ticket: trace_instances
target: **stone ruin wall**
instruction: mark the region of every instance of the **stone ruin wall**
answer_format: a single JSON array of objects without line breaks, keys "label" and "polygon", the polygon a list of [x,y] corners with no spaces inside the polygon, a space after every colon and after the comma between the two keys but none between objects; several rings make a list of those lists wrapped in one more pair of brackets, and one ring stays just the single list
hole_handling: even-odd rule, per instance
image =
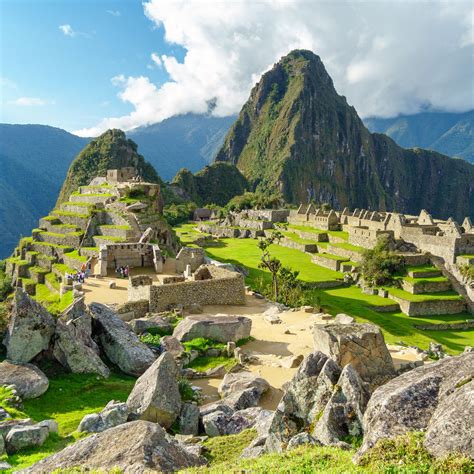
[{"label": "stone ruin wall", "polygon": [[249,218],[254,219],[265,220],[274,223],[285,222],[291,211],[285,209],[277,210],[270,210],[264,209],[266,210],[250,210],[246,211]]},{"label": "stone ruin wall", "polygon": [[193,273],[199,266],[205,263],[205,253],[202,248],[188,247],[183,247],[181,249],[176,257],[176,273],[183,273],[186,269],[189,264]]},{"label": "stone ruin wall", "polygon": [[212,279],[193,281],[193,280],[177,283],[152,285],[151,280],[145,276],[137,276],[130,279],[128,290],[129,305],[133,308],[134,303],[139,304],[140,309],[143,301],[149,302],[149,312],[162,312],[179,305],[186,306],[195,303],[203,305],[242,305],[246,304],[244,279],[240,273],[229,271],[224,267],[208,266]]}]

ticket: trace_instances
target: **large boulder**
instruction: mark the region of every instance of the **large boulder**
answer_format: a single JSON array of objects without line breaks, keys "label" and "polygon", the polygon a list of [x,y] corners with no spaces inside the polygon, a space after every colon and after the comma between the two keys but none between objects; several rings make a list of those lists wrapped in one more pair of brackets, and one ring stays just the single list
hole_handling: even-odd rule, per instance
[{"label": "large boulder", "polygon": [[314,437],[324,445],[334,445],[346,448],[351,448],[348,444],[343,441],[348,435],[357,436],[362,436],[362,425],[363,415],[370,397],[369,391],[365,384],[353,367],[349,364],[344,367],[336,386],[321,416],[317,422],[312,433]]},{"label": "large boulder", "polygon": [[81,432],[96,433],[101,432],[124,423],[127,421],[129,413],[128,407],[126,403],[117,402],[112,399],[100,413],[95,413],[87,415],[82,419],[77,430],[77,431]]},{"label": "large boulder", "polygon": [[53,354],[58,361],[67,369],[74,373],[94,373],[108,378],[110,372],[108,368],[99,357],[99,348],[91,337],[92,333],[92,320],[82,298],[72,306],[69,311],[58,319],[56,329],[56,335],[53,350]]},{"label": "large boulder", "polygon": [[127,473],[160,472],[173,472],[188,468],[205,464],[203,458],[195,455],[185,449],[171,437],[164,430],[159,424],[139,420],[126,423],[97,434],[92,435],[78,441],[59,452],[40,461],[22,472],[28,473],[51,472],[58,470],[67,470],[72,468],[105,472],[110,472],[117,469]]},{"label": "large boulder", "polygon": [[261,415],[261,412],[267,412],[260,407],[252,407],[246,409],[237,411],[232,413],[227,413],[223,411],[215,411],[208,414],[203,417],[203,425],[206,434],[211,437],[228,435],[233,434],[237,434],[246,429],[252,428],[256,424],[259,422],[259,416],[263,417],[267,414]]},{"label": "large boulder", "polygon": [[224,377],[218,388],[218,391],[221,397],[226,397],[236,392],[240,392],[247,389],[255,387],[258,391],[260,396],[270,388],[270,384],[266,380],[251,372],[238,372],[236,373],[227,373]]},{"label": "large boulder", "polygon": [[160,316],[156,315],[146,318],[137,318],[132,320],[128,323],[132,329],[136,334],[142,334],[146,332],[160,331],[160,334],[171,334],[173,330],[173,327],[169,321]]},{"label": "large boulder", "polygon": [[179,417],[179,433],[183,435],[198,435],[199,431],[199,425],[200,411],[199,407],[195,404],[191,403],[183,403]]},{"label": "large boulder", "polygon": [[473,395],[474,353],[467,353],[456,357],[445,358],[435,363],[414,369],[401,375],[376,389],[369,402],[363,419],[364,441],[355,459],[359,460],[363,453],[374,446],[379,439],[396,437],[411,431],[426,431],[425,446],[434,456],[439,457],[451,452],[457,452],[474,458],[473,437],[474,416]]},{"label": "large boulder", "polygon": [[39,425],[34,425],[32,426],[21,426],[15,427],[9,431],[5,439],[6,450],[8,454],[12,454],[29,447],[40,446],[45,442],[48,437],[49,433],[48,427]]},{"label": "large boulder", "polygon": [[220,314],[215,316],[197,315],[191,315],[183,319],[174,330],[173,336],[182,342],[191,340],[200,337],[224,343],[231,341],[235,342],[241,339],[249,337],[252,325],[252,320],[244,316]]},{"label": "large boulder", "polygon": [[11,315],[5,338],[3,342],[7,349],[7,358],[13,361],[22,362],[29,362],[36,356],[43,351],[49,348],[50,341],[55,331],[56,321],[54,317],[42,306],[31,298],[23,289],[17,288],[14,297],[14,301]]},{"label": "large boulder", "polygon": [[47,391],[49,386],[49,382],[45,374],[38,368],[32,364],[26,363],[17,363],[6,360],[0,363],[0,384],[5,385],[14,385],[16,389],[17,394],[23,399],[37,398]]},{"label": "large boulder", "polygon": [[178,385],[179,369],[172,355],[165,351],[137,381],[127,400],[130,411],[136,413],[140,419],[158,423],[165,428],[169,428],[177,418],[181,409],[181,398]]},{"label": "large boulder", "polygon": [[329,356],[341,367],[351,364],[363,380],[376,385],[395,375],[395,371],[391,357],[385,343],[383,335],[379,327],[371,324],[351,323],[353,324],[338,324],[314,325],[313,331],[314,351],[320,351]]},{"label": "large boulder", "polygon": [[142,374],[153,364],[155,357],[152,351],[138,339],[137,335],[111,309],[104,305],[97,303],[93,303],[89,306],[93,320],[93,331],[97,336],[103,349],[109,360],[118,366],[125,373],[137,376]]},{"label": "large boulder", "polygon": [[299,432],[311,428],[322,413],[332,395],[341,373],[341,368],[331,359],[326,355],[320,352],[315,352],[306,357],[288,385],[280,403],[272,418],[265,444],[265,449],[270,452],[281,452],[285,450],[290,439]]}]

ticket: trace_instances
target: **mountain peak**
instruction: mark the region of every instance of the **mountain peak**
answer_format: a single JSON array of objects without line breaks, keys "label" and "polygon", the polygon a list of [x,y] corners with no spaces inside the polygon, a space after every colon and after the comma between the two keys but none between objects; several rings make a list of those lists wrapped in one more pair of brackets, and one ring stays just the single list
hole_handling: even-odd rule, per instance
[{"label": "mountain peak", "polygon": [[452,216],[463,219],[465,215],[474,215],[474,191],[470,183],[474,182],[474,166],[427,150],[404,150],[384,135],[370,134],[355,111],[335,89],[332,80],[319,57],[310,51],[294,50],[282,58],[265,74],[252,90],[249,98],[228,134],[215,160],[234,163],[254,187],[264,192],[280,191],[288,202],[298,203],[308,201],[327,202],[336,208],[354,207],[416,213],[423,207],[442,218]]},{"label": "mountain peak", "polygon": [[105,176],[108,169],[116,169],[126,167],[132,167],[136,168],[145,181],[156,183],[163,183],[152,165],[145,161],[144,157],[137,153],[137,144],[131,140],[126,138],[125,132],[119,129],[109,129],[101,135],[93,140],[79,153],[72,163],[69,169],[58,199],[59,203],[67,200],[72,192],[80,186],[89,184],[92,179],[97,176]]}]

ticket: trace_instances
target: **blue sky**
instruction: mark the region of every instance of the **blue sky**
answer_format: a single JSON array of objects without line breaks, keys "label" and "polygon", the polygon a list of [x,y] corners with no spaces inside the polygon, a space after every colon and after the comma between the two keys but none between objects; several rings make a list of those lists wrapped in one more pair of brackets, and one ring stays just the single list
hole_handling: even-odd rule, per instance
[{"label": "blue sky", "polygon": [[[10,123],[42,123],[61,127],[83,136],[95,136],[112,127],[129,130],[139,126],[155,123],[177,114],[207,112],[210,101],[216,104],[213,115],[223,116],[237,113],[248,98],[251,88],[276,61],[295,48],[310,49],[320,56],[338,91],[354,106],[362,118],[372,116],[387,117],[427,110],[462,112],[474,108],[474,27],[472,22],[474,6],[471,0],[422,1],[384,0],[279,0],[122,0],[0,0],[0,74],[1,78],[0,121]],[[152,61],[151,54],[156,53],[156,62]]]},{"label": "blue sky", "polygon": [[[44,123],[72,130],[92,125],[107,115],[120,115],[128,113],[134,107],[117,99],[117,89],[110,80],[117,75],[133,76],[146,75],[158,86],[169,77],[163,68],[149,68],[154,64],[150,57],[153,52],[171,54],[183,58],[183,49],[176,45],[169,45],[163,39],[163,27],[158,27],[144,15],[142,2],[133,0],[120,1],[116,0],[1,0],[1,54],[2,100],[0,121],[11,123]],[[64,34],[60,29],[60,25],[71,25],[72,36]],[[36,99],[20,101],[20,105],[14,102],[21,98]]]}]

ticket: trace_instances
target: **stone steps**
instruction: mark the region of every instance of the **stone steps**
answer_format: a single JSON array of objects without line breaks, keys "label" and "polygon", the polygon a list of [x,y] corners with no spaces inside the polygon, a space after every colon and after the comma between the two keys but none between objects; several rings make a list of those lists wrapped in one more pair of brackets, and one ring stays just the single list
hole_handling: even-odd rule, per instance
[{"label": "stone steps", "polygon": [[78,213],[71,213],[67,211],[57,210],[53,211],[53,214],[58,217],[62,223],[74,225],[78,227],[79,229],[84,230],[86,227],[90,217],[86,209],[82,209],[82,212]]},{"label": "stone steps", "polygon": [[34,233],[34,239],[38,241],[59,245],[65,245],[75,247],[79,247],[82,239],[82,233],[74,232],[76,233],[62,234],[44,231],[40,232]]},{"label": "stone steps", "polygon": [[97,194],[101,193],[108,194],[114,189],[110,186],[106,185],[103,186],[97,185],[93,186],[81,186],[79,187],[79,191],[81,195],[90,194]]},{"label": "stone steps", "polygon": [[132,230],[129,225],[128,228],[124,228],[124,226],[110,225],[101,225],[97,227],[98,235],[104,236],[108,236],[120,238],[124,240],[127,240],[132,237]]},{"label": "stone steps", "polygon": [[447,291],[451,289],[451,284],[448,279],[444,279],[441,281],[434,281],[427,279],[402,279],[402,289],[412,294],[437,293]]},{"label": "stone steps", "polygon": [[33,266],[35,267],[30,267],[27,272],[29,278],[35,282],[37,285],[38,283],[43,284],[45,281],[45,275],[50,272],[48,272],[48,270],[41,267]]},{"label": "stone steps", "polygon": [[77,232],[82,230],[78,227],[74,225],[70,224],[66,224],[60,223],[62,224],[52,224],[48,230],[49,231],[54,233],[65,234]]},{"label": "stone steps", "polygon": [[111,194],[95,194],[89,193],[91,194],[74,194],[70,196],[70,203],[86,203],[93,204],[104,203],[115,197]]},{"label": "stone steps", "polygon": [[72,202],[66,202],[61,204],[60,209],[61,210],[69,213],[73,213],[85,215],[89,215],[94,206],[95,205],[90,203]]},{"label": "stone steps", "polygon": [[92,238],[94,245],[95,246],[100,248],[101,245],[114,244],[123,242],[126,240],[116,237],[112,236],[100,235],[94,235]]},{"label": "stone steps", "polygon": [[332,258],[327,255],[331,254],[318,253],[312,256],[312,262],[316,264],[335,271],[341,271],[341,267],[343,262],[349,261],[349,258],[342,257],[336,258]]},{"label": "stone steps", "polygon": [[435,268],[433,266],[433,269],[419,270],[414,269],[407,272],[408,276],[412,278],[430,278],[437,277],[441,276],[441,272]]},{"label": "stone steps", "polygon": [[69,246],[57,245],[46,242],[37,241],[33,241],[30,245],[31,250],[53,257],[55,257],[58,255],[62,256],[65,251],[72,251],[73,247]]}]

